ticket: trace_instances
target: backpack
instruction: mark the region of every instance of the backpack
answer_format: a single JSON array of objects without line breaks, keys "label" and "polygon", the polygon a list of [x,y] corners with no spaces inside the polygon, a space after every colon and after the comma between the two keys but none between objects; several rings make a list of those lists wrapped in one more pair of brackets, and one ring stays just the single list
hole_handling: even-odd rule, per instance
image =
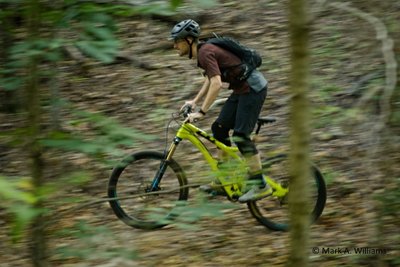
[{"label": "backpack", "polygon": [[259,53],[255,50],[247,47],[241,44],[233,38],[219,36],[214,33],[214,37],[207,40],[206,43],[213,44],[218,46],[234,54],[241,60],[241,64],[235,66],[231,66],[228,68],[232,68],[236,67],[241,66],[240,75],[236,78],[240,81],[245,81],[249,77],[253,70],[262,65],[262,59]]}]

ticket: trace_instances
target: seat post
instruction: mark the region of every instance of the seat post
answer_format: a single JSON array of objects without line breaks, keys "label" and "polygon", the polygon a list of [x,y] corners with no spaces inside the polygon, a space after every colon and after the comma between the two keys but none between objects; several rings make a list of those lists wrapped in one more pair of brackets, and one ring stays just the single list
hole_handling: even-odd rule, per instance
[{"label": "seat post", "polygon": [[263,123],[262,124],[259,120],[257,123],[257,128],[255,132],[256,135],[258,135],[260,131],[261,127]]},{"label": "seat post", "polygon": [[257,128],[255,132],[256,135],[258,135],[260,131],[262,125],[266,123],[268,124],[269,123],[274,123],[276,120],[276,118],[271,116],[266,116],[268,117],[259,117],[257,121]]}]

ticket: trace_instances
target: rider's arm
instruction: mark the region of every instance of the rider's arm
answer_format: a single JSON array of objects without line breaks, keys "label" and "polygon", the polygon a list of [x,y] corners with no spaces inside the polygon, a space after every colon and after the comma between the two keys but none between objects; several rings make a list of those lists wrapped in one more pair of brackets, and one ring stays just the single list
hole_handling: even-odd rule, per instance
[{"label": "rider's arm", "polygon": [[193,101],[195,105],[198,105],[201,100],[207,95],[209,89],[210,83],[210,81],[208,77],[206,77],[203,85],[201,89],[196,96]]},{"label": "rider's arm", "polygon": [[215,75],[209,79],[209,85],[208,89],[207,94],[203,103],[201,109],[203,112],[207,112],[210,107],[217,97],[222,85],[221,76],[219,75]]}]

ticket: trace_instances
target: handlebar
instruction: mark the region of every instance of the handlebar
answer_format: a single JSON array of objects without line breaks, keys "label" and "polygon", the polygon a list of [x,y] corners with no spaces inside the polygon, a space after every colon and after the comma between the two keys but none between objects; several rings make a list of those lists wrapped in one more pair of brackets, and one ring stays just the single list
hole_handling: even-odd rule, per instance
[{"label": "handlebar", "polygon": [[[187,118],[189,114],[193,112],[193,110],[191,106],[189,105],[187,105],[183,107],[183,109],[178,113],[181,114],[182,114],[184,118]],[[222,104],[226,102],[227,98],[222,98],[224,99],[219,99],[215,101],[214,102],[210,107],[209,109],[211,109],[216,106]]]},{"label": "handlebar", "polygon": [[192,113],[192,107],[189,105],[188,105],[184,107],[182,111],[182,113],[185,119],[186,118],[187,118],[190,113]]}]

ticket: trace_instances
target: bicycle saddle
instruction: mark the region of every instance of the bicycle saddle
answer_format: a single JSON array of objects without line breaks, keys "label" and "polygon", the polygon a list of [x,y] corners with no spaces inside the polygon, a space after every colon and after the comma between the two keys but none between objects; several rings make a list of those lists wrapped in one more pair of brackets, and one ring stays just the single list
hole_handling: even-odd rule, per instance
[{"label": "bicycle saddle", "polygon": [[257,124],[262,124],[260,125],[267,123],[272,123],[276,122],[277,118],[276,120],[276,117],[268,116],[264,117],[259,117],[257,122],[259,123]]}]

